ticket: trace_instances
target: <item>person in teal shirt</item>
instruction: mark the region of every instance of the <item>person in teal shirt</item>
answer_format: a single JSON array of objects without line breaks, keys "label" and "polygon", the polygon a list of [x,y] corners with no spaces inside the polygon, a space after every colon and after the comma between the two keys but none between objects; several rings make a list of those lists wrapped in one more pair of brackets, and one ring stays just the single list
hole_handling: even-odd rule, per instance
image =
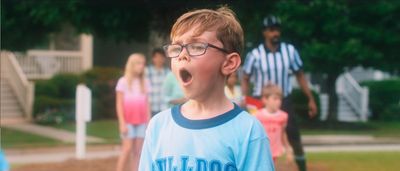
[{"label": "person in teal shirt", "polygon": [[188,100],[184,97],[184,94],[180,86],[179,85],[178,81],[171,71],[169,72],[166,77],[163,84],[163,97],[165,102],[169,108],[173,106],[178,104],[182,104]]}]

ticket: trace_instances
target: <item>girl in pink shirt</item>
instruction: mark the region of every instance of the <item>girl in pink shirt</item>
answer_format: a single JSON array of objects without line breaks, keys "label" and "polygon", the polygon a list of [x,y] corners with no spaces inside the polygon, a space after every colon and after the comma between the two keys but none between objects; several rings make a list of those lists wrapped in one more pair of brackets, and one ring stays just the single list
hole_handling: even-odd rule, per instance
[{"label": "girl in pink shirt", "polygon": [[262,101],[265,107],[261,109],[255,115],[257,119],[261,122],[264,127],[265,131],[266,131],[270,141],[270,146],[272,153],[272,157],[276,165],[277,158],[281,156],[286,152],[288,162],[289,161],[293,161],[293,151],[288,141],[285,129],[286,129],[286,125],[288,120],[288,114],[280,109],[282,102],[282,93],[279,87],[275,85],[268,85],[263,88],[262,93]]},{"label": "girl in pink shirt", "polygon": [[134,53],[128,59],[125,69],[124,76],[119,79],[116,88],[116,105],[119,124],[119,129],[122,140],[122,151],[118,160],[116,171],[123,171],[128,160],[131,159],[130,155],[132,154],[132,157],[133,170],[137,170],[140,157],[140,154],[145,134],[146,124],[148,122],[150,114],[148,94],[150,89],[149,82],[145,77],[144,73],[146,60],[143,54]]}]

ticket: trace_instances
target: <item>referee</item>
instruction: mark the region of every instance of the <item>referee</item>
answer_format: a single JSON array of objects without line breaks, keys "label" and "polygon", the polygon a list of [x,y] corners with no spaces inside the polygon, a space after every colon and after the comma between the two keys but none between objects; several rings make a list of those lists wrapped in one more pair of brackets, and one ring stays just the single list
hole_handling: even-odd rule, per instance
[{"label": "referee", "polygon": [[[299,129],[294,119],[294,111],[291,104],[290,95],[292,90],[292,86],[290,80],[291,75],[295,75],[302,90],[308,98],[309,115],[311,118],[316,115],[317,109],[315,102],[302,70],[303,64],[298,52],[293,45],[280,41],[281,32],[280,27],[281,24],[280,19],[274,16],[269,16],[264,18],[263,23],[263,30],[264,42],[253,49],[247,54],[243,68],[244,72],[242,82],[242,90],[244,95],[250,95],[260,99],[262,87],[268,84],[275,84],[282,88],[284,97],[282,107],[282,109],[289,114],[288,124],[286,129],[289,141],[294,151],[297,165],[300,171],[306,171],[306,162],[303,147],[302,147]],[[253,86],[252,94],[249,94],[250,81]]]}]

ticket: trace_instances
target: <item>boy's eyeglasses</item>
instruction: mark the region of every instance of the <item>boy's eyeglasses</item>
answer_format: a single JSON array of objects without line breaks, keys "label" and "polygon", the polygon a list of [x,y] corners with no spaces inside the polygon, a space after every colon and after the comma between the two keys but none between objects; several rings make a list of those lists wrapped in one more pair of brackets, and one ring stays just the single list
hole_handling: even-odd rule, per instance
[{"label": "boy's eyeglasses", "polygon": [[183,50],[183,48],[185,48],[190,57],[204,55],[208,47],[211,47],[221,51],[225,53],[229,53],[227,50],[216,46],[209,43],[204,43],[198,42],[196,43],[189,43],[184,45],[176,44],[171,44],[163,46],[165,52],[167,57],[171,58],[175,58],[178,57]]}]

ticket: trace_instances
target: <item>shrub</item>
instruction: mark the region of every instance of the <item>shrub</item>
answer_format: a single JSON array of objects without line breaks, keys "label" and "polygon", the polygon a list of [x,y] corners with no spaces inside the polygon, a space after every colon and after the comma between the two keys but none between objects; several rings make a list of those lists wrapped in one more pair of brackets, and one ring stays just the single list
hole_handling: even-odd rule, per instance
[{"label": "shrub", "polygon": [[35,98],[34,107],[34,117],[37,122],[42,123],[59,123],[73,120],[75,111],[74,110],[75,104],[73,99],[63,99],[45,96],[38,96]]},{"label": "shrub", "polygon": [[90,84],[90,83],[99,82],[106,82],[117,79],[122,75],[122,70],[118,68],[106,67],[94,67],[94,68],[84,73],[83,73],[82,77],[84,82]]},{"label": "shrub", "polygon": [[55,76],[49,80],[41,80],[36,82],[35,87],[35,97],[33,113],[35,120],[39,123],[58,123],[66,121],[74,120],[74,105],[75,91],[76,87],[79,82],[80,78],[78,75],[72,74],[60,74]]},{"label": "shrub", "polygon": [[59,93],[59,89],[58,89],[57,85],[53,84],[51,81],[47,80],[40,80],[35,82],[35,94],[36,98],[38,96],[58,97],[60,97]]},{"label": "shrub", "polygon": [[60,74],[55,76],[49,80],[44,80],[36,81],[35,84],[35,95],[38,96],[42,96],[55,97],[63,99],[65,98],[70,99],[75,97],[75,90],[80,81],[80,77],[79,75],[71,74]]},{"label": "shrub", "polygon": [[108,118],[116,118],[115,99],[115,87],[117,82],[119,78],[122,74],[122,70],[117,68],[103,67],[96,67],[84,73],[82,77],[83,81],[91,89],[93,98],[92,101],[92,107],[93,119]]},{"label": "shrub", "polygon": [[400,99],[400,79],[395,79],[379,81],[367,81],[360,84],[369,88],[369,107],[372,112],[372,120],[390,120],[398,117],[400,110],[393,110],[399,107]]},{"label": "shrub", "polygon": [[70,74],[58,74],[49,80],[37,81],[35,87],[34,116],[37,122],[44,123],[56,123],[71,120],[73,120],[75,115],[75,102],[76,86],[80,83],[86,84],[92,91],[92,119],[109,118],[115,118],[115,86],[118,79],[121,74],[121,70],[116,68],[105,68],[97,67],[80,75]]},{"label": "shrub", "polygon": [[[300,122],[311,121],[317,121],[319,117],[317,116],[310,120],[309,118],[308,111],[309,111],[308,106],[308,99],[306,95],[299,89],[294,89],[292,92],[291,96],[292,100],[292,106],[296,116]],[[317,115],[320,113],[320,101],[318,93],[317,93],[314,91],[312,91],[317,107],[318,108]]]},{"label": "shrub", "polygon": [[386,121],[400,121],[400,103],[396,104],[392,104],[390,105],[385,109],[384,109],[380,117],[381,117],[381,120]]},{"label": "shrub", "polygon": [[79,83],[80,81],[80,77],[79,75],[71,74],[57,74],[59,75],[55,75],[50,81],[50,83],[54,84],[58,89],[58,97],[63,98],[69,98],[67,99],[75,98],[75,95],[76,87]]}]

